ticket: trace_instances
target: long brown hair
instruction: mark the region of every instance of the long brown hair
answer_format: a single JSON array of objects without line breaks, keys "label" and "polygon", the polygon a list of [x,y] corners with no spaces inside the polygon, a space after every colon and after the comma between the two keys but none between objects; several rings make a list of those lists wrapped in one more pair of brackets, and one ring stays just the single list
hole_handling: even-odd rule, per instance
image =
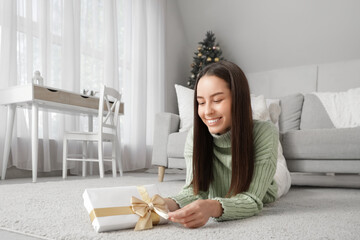
[{"label": "long brown hair", "polygon": [[204,76],[215,76],[226,81],[231,92],[232,103],[231,110],[231,143],[232,165],[232,173],[231,184],[227,194],[228,197],[232,196],[247,190],[249,187],[252,179],[254,167],[253,127],[252,111],[251,106],[249,85],[246,77],[242,70],[234,63],[227,61],[220,61],[205,67],[200,73],[195,84],[194,99],[194,113],[193,164],[193,184],[194,194],[198,194],[201,191],[207,191],[213,178],[213,139],[207,127],[198,115],[197,90],[197,86],[200,79]]}]

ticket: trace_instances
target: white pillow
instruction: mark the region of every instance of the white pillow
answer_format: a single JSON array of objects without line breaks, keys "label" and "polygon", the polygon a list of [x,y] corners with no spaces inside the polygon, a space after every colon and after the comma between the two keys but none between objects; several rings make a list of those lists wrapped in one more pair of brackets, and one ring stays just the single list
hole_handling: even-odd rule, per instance
[{"label": "white pillow", "polygon": [[251,94],[251,103],[253,114],[253,119],[266,121],[270,120],[274,123],[277,128],[279,128],[278,120],[281,112],[280,104],[280,100],[278,99],[267,99],[262,95],[257,96],[253,94]]},{"label": "white pillow", "polygon": [[180,119],[180,127],[179,132],[184,132],[189,130],[193,125],[194,98],[194,90],[180,85],[175,84],[176,94],[177,94],[178,106],[179,113]]},{"label": "white pillow", "polygon": [[263,120],[265,121],[270,120],[270,117],[266,102],[266,101],[263,95],[256,96],[253,94],[251,94],[251,104],[253,116],[253,119],[258,120]]},{"label": "white pillow", "polygon": [[266,99],[266,104],[269,111],[269,115],[271,120],[275,125],[279,130],[279,117],[281,113],[280,100],[281,99]]}]

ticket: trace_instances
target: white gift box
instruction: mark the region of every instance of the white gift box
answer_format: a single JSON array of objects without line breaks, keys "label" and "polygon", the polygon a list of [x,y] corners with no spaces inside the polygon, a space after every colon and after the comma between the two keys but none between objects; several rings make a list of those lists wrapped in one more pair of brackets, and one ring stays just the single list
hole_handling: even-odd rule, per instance
[{"label": "white gift box", "polygon": [[[121,229],[134,228],[140,217],[140,216],[134,213],[131,206],[131,198],[135,197],[143,201],[143,194],[141,194],[141,189],[147,193],[149,198],[152,198],[155,194],[159,194],[157,186],[153,184],[154,185],[146,185],[138,187],[136,186],[112,187],[106,188],[101,188],[85,189],[84,194],[83,192],[84,205],[88,213],[89,213],[92,224],[96,232],[102,232]],[[169,221],[161,217],[161,218],[154,212],[152,212],[151,217],[156,220],[155,225],[159,220],[158,224],[164,224]],[[158,213],[162,216],[164,214]]]}]

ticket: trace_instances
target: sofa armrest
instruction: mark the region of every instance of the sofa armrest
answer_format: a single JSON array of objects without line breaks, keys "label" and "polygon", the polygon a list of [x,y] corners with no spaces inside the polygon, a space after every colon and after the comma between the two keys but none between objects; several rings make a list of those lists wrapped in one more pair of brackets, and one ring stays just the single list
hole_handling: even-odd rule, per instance
[{"label": "sofa armrest", "polygon": [[162,166],[167,167],[168,165],[167,149],[168,141],[169,134],[179,131],[180,121],[180,116],[172,113],[162,112],[155,115],[154,137],[153,144],[152,161],[152,165]]}]

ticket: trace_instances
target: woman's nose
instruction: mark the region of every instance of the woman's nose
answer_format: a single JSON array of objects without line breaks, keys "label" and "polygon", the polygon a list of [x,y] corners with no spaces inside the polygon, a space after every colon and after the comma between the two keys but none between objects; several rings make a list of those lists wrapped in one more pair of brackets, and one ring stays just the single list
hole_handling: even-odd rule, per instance
[{"label": "woman's nose", "polygon": [[211,115],[213,112],[213,108],[211,104],[206,104],[205,109],[205,114],[207,115]]}]

